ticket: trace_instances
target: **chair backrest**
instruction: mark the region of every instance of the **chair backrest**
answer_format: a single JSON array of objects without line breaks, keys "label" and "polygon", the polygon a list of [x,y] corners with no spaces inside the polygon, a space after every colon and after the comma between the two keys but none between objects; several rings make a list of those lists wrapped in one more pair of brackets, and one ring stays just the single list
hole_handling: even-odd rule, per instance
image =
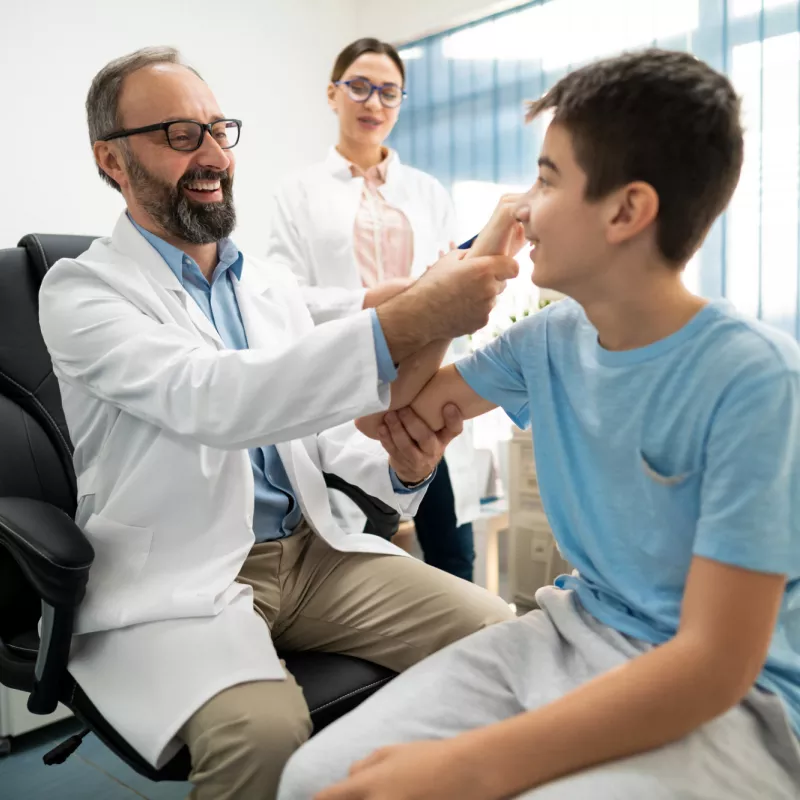
[{"label": "chair backrest", "polygon": [[[57,383],[38,323],[38,290],[47,269],[61,257],[74,257],[87,250],[94,237],[39,235],[25,236],[16,248],[0,249],[0,497],[27,497],[48,502],[73,516],[76,503],[75,479],[71,457],[71,447]],[[39,601],[19,568],[4,549],[0,547],[0,641],[7,640],[36,626],[41,612]]]},{"label": "chair backrest", "polygon": [[[31,235],[24,238],[18,247],[0,250],[0,497],[24,497],[45,501],[73,515],[75,510],[76,492],[70,443],[57,384],[38,324],[38,293],[42,278],[53,263],[62,257],[73,258],[88,249],[92,237]],[[0,683],[29,692],[33,690],[38,644],[37,625],[41,611],[40,599],[11,555],[0,545]],[[304,686],[315,729],[319,729],[360,702],[394,675],[389,670],[351,658],[329,654],[280,654]],[[139,773],[153,780],[187,780],[190,767],[189,751],[185,748],[159,770],[153,769],[112,727],[73,681],[69,694],[69,707],[115,752]],[[399,516],[395,511],[335,476],[328,476],[328,484],[351,497],[387,539],[396,528]]]}]

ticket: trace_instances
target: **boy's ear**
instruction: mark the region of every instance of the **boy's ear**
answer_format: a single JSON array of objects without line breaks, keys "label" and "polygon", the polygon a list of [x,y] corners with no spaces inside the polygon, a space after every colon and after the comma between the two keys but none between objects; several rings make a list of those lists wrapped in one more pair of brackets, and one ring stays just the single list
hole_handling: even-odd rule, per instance
[{"label": "boy's ear", "polygon": [[610,244],[620,244],[635,237],[655,221],[658,215],[659,207],[659,198],[657,193],[651,185],[642,181],[638,181],[626,185],[612,195],[609,199],[609,211],[607,227],[607,239]]}]

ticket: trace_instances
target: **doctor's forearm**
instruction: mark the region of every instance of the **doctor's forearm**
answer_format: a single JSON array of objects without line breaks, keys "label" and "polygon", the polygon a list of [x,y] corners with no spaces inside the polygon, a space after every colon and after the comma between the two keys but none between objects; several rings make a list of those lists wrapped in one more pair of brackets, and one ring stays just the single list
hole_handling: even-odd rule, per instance
[{"label": "doctor's forearm", "polygon": [[394,363],[400,364],[406,359],[415,355],[432,342],[443,338],[442,325],[437,316],[437,312],[429,292],[418,292],[415,287],[383,303],[375,309],[390,353]]}]

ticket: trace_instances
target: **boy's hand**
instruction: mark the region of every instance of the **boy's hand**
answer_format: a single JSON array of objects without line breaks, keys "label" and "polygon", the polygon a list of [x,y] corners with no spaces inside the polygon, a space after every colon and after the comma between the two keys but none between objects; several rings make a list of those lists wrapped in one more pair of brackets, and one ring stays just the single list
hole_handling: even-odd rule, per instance
[{"label": "boy's hand", "polygon": [[502,196],[490,220],[478,236],[468,252],[470,258],[478,256],[495,255],[506,255],[512,257],[516,256],[524,245],[526,240],[524,227],[516,218],[516,210],[522,197],[520,194],[510,194]]},{"label": "boy's hand", "polygon": [[395,278],[389,279],[367,290],[363,303],[363,309],[374,308],[394,297],[409,288],[415,282],[414,278],[409,277],[407,278]]},{"label": "boy's hand", "polygon": [[444,409],[445,428],[435,433],[411,408],[402,408],[397,412],[388,412],[378,432],[380,442],[389,455],[389,463],[399,479],[406,484],[415,484],[424,481],[433,471],[441,459],[447,446],[463,429],[463,418],[457,407],[451,404]]},{"label": "boy's hand", "polygon": [[486,787],[480,759],[470,758],[460,736],[453,739],[417,742],[382,748],[362,761],[354,764],[347,779],[317,794],[313,800],[432,800],[500,800]]}]

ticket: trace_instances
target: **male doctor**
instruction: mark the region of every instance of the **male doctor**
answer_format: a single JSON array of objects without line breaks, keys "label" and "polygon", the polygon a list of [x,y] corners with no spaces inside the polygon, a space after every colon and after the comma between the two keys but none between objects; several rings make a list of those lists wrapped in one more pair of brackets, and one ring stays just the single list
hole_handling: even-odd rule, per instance
[{"label": "male doctor", "polygon": [[462,428],[455,407],[444,435],[436,435],[413,415],[391,418],[384,450],[354,430],[353,418],[387,408],[395,368],[431,344],[478,329],[517,264],[506,258],[464,260],[448,255],[411,288],[377,308],[315,328],[292,274],[242,255],[229,237],[236,223],[231,188],[241,122],[223,115],[210,89],[173,49],[142,50],[108,64],[93,80],[87,101],[89,131],[99,172],[124,197],[127,207],[109,238],[98,240],[80,258],[58,262],[42,282],[40,323],[59,381],[72,440],[79,495],[77,519],[97,553],[77,625],[69,670],[108,721],[153,765],[162,765],[185,742],[191,751],[195,800],[273,798],[283,764],[312,731],[302,691],[280,663],[275,648],[348,653],[401,671],[449,643],[512,614],[500,598],[410,558],[381,538],[343,530],[333,521],[322,472],[333,472],[406,514],[413,513],[446,445]]}]

